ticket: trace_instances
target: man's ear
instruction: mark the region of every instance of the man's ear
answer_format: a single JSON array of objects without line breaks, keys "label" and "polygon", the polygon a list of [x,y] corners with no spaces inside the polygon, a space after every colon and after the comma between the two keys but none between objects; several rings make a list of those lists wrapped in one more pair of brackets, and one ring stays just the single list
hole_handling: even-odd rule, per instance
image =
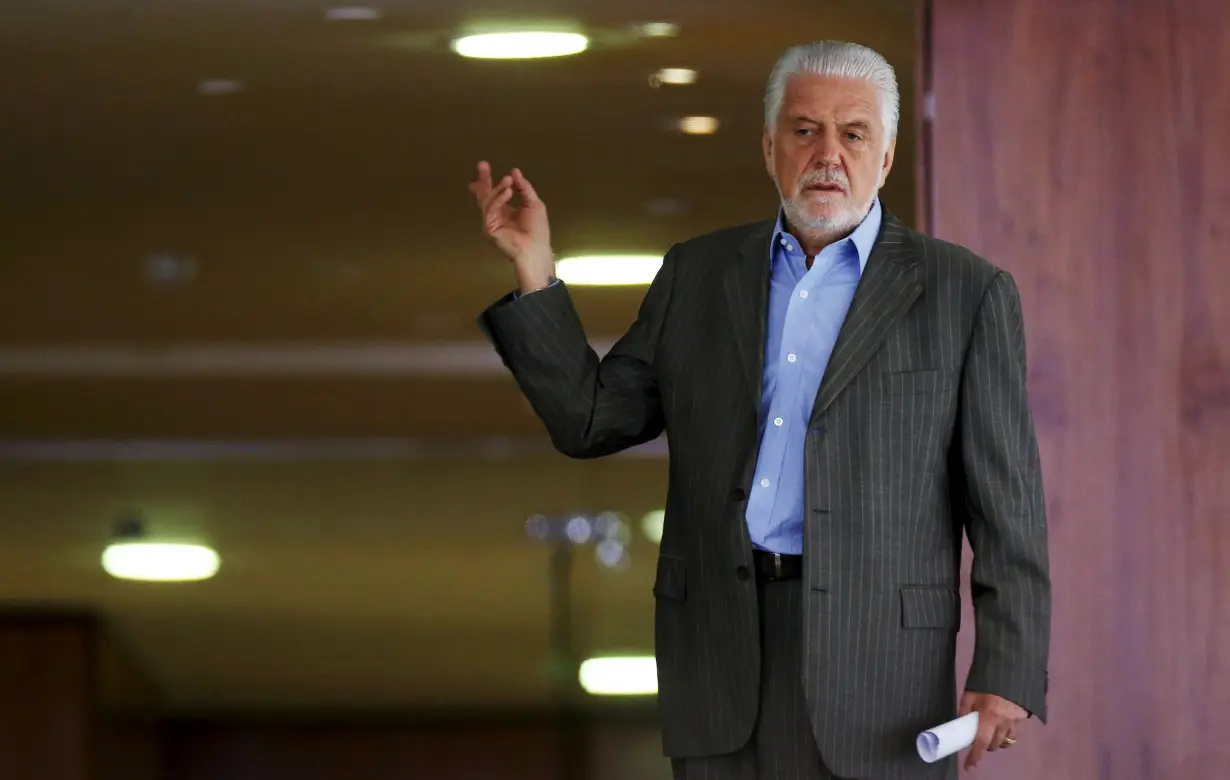
[{"label": "man's ear", "polygon": [[773,162],[773,137],[767,125],[764,129],[762,139],[762,146],[766,170],[771,179],[775,176],[775,172]]},{"label": "man's ear", "polygon": [[879,183],[880,187],[883,187],[890,172],[894,161],[895,156],[896,136],[890,140],[886,150],[882,165]]}]

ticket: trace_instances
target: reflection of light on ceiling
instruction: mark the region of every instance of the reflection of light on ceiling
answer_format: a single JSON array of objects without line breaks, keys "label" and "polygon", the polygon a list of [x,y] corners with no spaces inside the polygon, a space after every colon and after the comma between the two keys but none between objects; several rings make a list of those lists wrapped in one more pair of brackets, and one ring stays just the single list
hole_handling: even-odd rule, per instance
[{"label": "reflection of light on ceiling", "polygon": [[710,135],[716,133],[719,126],[719,122],[715,117],[705,116],[689,116],[681,119],[678,126],[681,132],[690,135]]},{"label": "reflection of light on ceiling", "polygon": [[665,510],[655,510],[645,514],[641,521],[641,529],[647,539],[656,544],[661,542],[663,530],[665,514]]},{"label": "reflection of light on ceiling", "polygon": [[203,80],[199,83],[197,88],[198,94],[206,96],[216,96],[241,93],[244,89],[243,82],[232,79],[226,79],[216,78]]},{"label": "reflection of light on ceiling", "polygon": [[655,73],[650,79],[650,86],[657,87],[663,85],[689,85],[695,83],[698,74],[695,70],[680,68],[664,68]]},{"label": "reflection of light on ceiling", "polygon": [[330,8],[326,10],[326,18],[333,21],[371,21],[381,19],[381,13],[379,9],[368,7],[355,6],[353,7],[340,7]]},{"label": "reflection of light on ceiling", "polygon": [[534,31],[475,34],[453,40],[452,49],[461,56],[483,59],[526,59],[556,57],[577,54],[586,50],[588,46],[588,39],[579,33]]},{"label": "reflection of light on ceiling", "polygon": [[606,255],[602,256],[581,256],[562,258],[556,263],[556,275],[563,282],[573,285],[601,286],[644,285],[651,283],[662,265],[662,257],[654,255]]},{"label": "reflection of light on ceiling", "polygon": [[193,544],[174,544],[133,541],[114,543],[107,547],[102,556],[103,569],[112,576],[120,579],[163,582],[203,580],[212,577],[218,571],[220,560],[216,552],[205,546]]},{"label": "reflection of light on ceiling", "polygon": [[684,214],[689,210],[689,204],[684,200],[679,198],[663,197],[648,200],[645,204],[645,210],[650,214],[656,216],[668,216]]},{"label": "reflection of light on ceiling", "polygon": [[679,31],[678,25],[666,22],[651,22],[643,25],[641,29],[644,35],[651,37],[672,37],[677,35]]},{"label": "reflection of light on ceiling", "polygon": [[581,664],[579,672],[580,683],[585,691],[593,695],[652,695],[657,693],[656,662],[654,656],[630,656],[626,657],[608,657],[588,659]]}]

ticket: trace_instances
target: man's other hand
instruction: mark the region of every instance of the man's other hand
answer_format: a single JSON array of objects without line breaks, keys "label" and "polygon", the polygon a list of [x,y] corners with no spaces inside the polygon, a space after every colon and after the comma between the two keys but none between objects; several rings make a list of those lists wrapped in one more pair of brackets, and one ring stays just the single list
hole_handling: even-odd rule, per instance
[{"label": "man's other hand", "polygon": [[992,752],[1011,745],[1017,738],[1018,728],[1028,716],[1028,712],[1018,705],[1001,697],[989,693],[973,692],[965,692],[960,701],[959,715],[963,716],[973,712],[978,712],[978,731],[967,755],[964,766],[968,770],[975,768],[986,752]]}]

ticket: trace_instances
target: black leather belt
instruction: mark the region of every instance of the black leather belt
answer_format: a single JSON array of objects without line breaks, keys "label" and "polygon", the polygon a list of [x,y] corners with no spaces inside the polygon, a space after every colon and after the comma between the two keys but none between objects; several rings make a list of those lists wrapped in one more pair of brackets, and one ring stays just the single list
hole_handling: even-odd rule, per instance
[{"label": "black leather belt", "polygon": [[774,553],[756,549],[753,553],[753,560],[758,580],[767,581],[773,581],[791,579],[796,579],[802,576],[803,562],[803,555],[791,555]]}]

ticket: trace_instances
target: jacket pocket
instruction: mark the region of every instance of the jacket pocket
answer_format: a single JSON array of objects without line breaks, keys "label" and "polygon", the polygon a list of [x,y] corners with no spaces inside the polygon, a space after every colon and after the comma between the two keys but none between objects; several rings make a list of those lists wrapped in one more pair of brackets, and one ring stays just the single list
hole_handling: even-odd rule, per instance
[{"label": "jacket pocket", "polygon": [[686,600],[686,562],[681,558],[660,554],[658,560],[656,576],[653,591],[655,597],[666,600],[681,601]]},{"label": "jacket pocket", "polygon": [[909,629],[946,629],[959,630],[961,619],[961,603],[958,589],[941,586],[905,586],[901,588],[902,627]]}]

